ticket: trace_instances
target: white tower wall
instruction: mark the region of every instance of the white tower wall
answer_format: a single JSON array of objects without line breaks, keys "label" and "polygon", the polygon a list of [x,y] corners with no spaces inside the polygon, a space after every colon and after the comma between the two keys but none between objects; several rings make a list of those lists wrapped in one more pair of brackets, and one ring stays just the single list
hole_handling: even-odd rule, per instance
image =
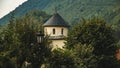
[{"label": "white tower wall", "polygon": [[[66,27],[44,27],[44,32],[46,36],[46,34],[52,36],[57,36],[64,35],[66,38],[68,33],[68,28]],[[53,34],[53,29],[55,29],[55,34]],[[63,30],[63,35],[61,32],[62,28]]]},{"label": "white tower wall", "polygon": [[[68,28],[66,27],[44,27],[44,34],[46,35],[50,35],[50,37],[58,37],[59,39],[55,39],[51,39],[53,47],[53,49],[58,48],[63,48],[64,44],[65,46],[64,42],[67,42],[63,39],[60,39],[60,38],[60,37],[64,37],[62,36],[67,37],[68,32]],[[53,29],[55,29],[55,34],[53,34]],[[63,29],[63,34],[62,32]]]}]

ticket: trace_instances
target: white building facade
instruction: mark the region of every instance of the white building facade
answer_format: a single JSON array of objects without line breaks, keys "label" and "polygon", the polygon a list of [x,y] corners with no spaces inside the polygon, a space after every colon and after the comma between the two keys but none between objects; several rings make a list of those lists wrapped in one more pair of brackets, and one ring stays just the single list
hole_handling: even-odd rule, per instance
[{"label": "white building facade", "polygon": [[50,37],[48,38],[52,41],[53,49],[56,48],[63,48],[64,44],[65,46],[64,42],[66,42],[65,39],[67,36],[69,27],[70,27],[68,23],[66,23],[62,17],[57,13],[55,13],[46,23],[45,22],[43,26],[44,28],[44,33],[45,35],[49,35]]}]

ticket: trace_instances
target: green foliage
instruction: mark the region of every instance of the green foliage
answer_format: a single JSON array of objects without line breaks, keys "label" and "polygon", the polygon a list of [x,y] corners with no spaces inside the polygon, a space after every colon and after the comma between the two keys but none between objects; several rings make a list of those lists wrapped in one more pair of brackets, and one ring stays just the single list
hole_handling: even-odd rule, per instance
[{"label": "green foliage", "polygon": [[98,59],[93,53],[94,49],[93,46],[89,45],[84,45],[86,44],[83,45],[79,43],[75,45],[74,46],[73,50],[75,53],[75,57],[76,55],[75,61],[74,61],[76,65],[76,68],[96,68],[97,63]]},{"label": "green foliage", "polygon": [[53,50],[52,53],[52,57],[50,59],[49,65],[50,64],[49,68],[75,68],[74,61],[75,56],[74,58],[74,52],[73,52],[70,50],[64,49],[66,50],[60,49],[55,49],[57,50]]},{"label": "green foliage", "polygon": [[103,20],[96,18],[91,19],[87,21],[83,19],[82,22],[83,23],[77,23],[70,31],[68,35],[67,41],[66,45],[67,47],[63,49],[56,49],[51,52],[50,42],[48,38],[50,37],[45,35],[43,43],[37,44],[36,39],[36,34],[40,28],[41,30],[42,28],[42,24],[46,21],[49,16],[43,12],[34,10],[29,13],[18,19],[18,18],[15,19],[13,15],[11,17],[9,23],[6,27],[6,28],[1,31],[0,36],[0,67],[5,68],[7,67],[8,68],[8,66],[12,68],[22,68],[22,66],[25,68],[24,64],[25,62],[26,61],[30,63],[30,68],[40,68],[41,65],[45,65],[48,68],[105,68],[119,68],[120,66],[119,67],[120,62],[115,59],[116,48],[118,47],[119,49],[119,41],[116,47],[116,42],[117,42],[114,37],[114,33],[113,28],[109,25]]},{"label": "green foliage", "polygon": [[[79,53],[76,55],[81,55],[79,56],[84,58],[81,58],[86,60],[83,60],[83,64],[84,63],[82,68],[104,68],[102,67],[109,68],[118,68],[120,67],[119,64],[120,62],[118,61],[117,60],[115,55],[116,53],[117,47],[117,43],[116,45],[117,40],[115,39],[113,27],[112,29],[111,25],[105,24],[107,23],[103,20],[96,18],[92,18],[94,19],[91,19],[87,21],[83,19],[82,23],[77,23],[71,30],[68,35],[67,41],[66,46],[67,44],[67,48],[72,49],[74,49],[76,47],[78,48],[74,50],[78,50]],[[91,49],[89,50],[87,50],[87,48],[84,48],[85,47],[88,46],[88,48],[88,49]],[[82,45],[82,47],[80,45],[77,44],[81,43]],[[90,47],[89,47],[91,44],[92,48]],[[83,47],[83,52],[81,48],[82,48]],[[89,64],[86,63],[90,62],[89,63]],[[82,56],[81,54],[82,52]],[[86,58],[87,57],[89,58]],[[84,62],[85,61],[87,62]],[[93,65],[94,64],[96,65]],[[112,65],[109,65],[110,64]]]},{"label": "green foliage", "polygon": [[117,44],[117,47],[119,50],[120,46],[120,39]]},{"label": "green foliage", "polygon": [[67,38],[68,43],[68,47],[73,47],[74,45],[72,44],[75,44],[79,42],[82,44],[87,44],[87,45],[91,44],[94,48],[94,54],[99,55],[113,55],[115,52],[116,47],[115,47],[114,43],[116,43],[116,41],[114,37],[114,36],[113,32],[114,33],[111,27],[112,26],[107,25],[105,21],[103,20],[97,19],[99,18],[95,19],[93,19],[95,18],[91,19],[87,21],[84,21],[84,19],[82,24],[78,23],[77,25],[73,27],[71,31],[68,35],[68,40]]},{"label": "green foliage", "polygon": [[102,56],[98,62],[98,64],[96,68],[119,68],[120,66],[120,61],[117,60],[116,57],[104,56]]},{"label": "green foliage", "polygon": [[114,34],[117,40],[120,40],[120,34],[119,36],[120,32],[120,24],[116,24],[112,25],[113,30],[114,28],[115,33]]},{"label": "green foliage", "polygon": [[[6,56],[10,58],[14,63],[17,68],[22,68],[20,67],[24,64],[23,63],[28,59],[26,58],[32,55],[31,52],[31,45],[36,45],[37,47],[36,42],[37,44],[36,39],[36,33],[38,32],[42,25],[46,18],[49,17],[48,15],[43,12],[42,12],[35,11],[31,12],[27,14],[21,18],[17,19],[19,18],[14,19],[14,16],[11,16],[10,21],[10,22],[6,28],[1,32],[0,37],[2,44],[1,42],[0,51],[0,55],[2,56]],[[46,39],[44,43],[47,43],[42,45],[45,45],[43,46],[50,44],[46,42],[48,41]],[[38,17],[34,14],[38,13],[36,14],[40,16]],[[41,15],[44,14],[43,16]],[[41,48],[44,49],[46,48]],[[46,51],[48,52],[47,49]]]},{"label": "green foliage", "polygon": [[51,43],[48,39],[49,36],[45,36],[44,39],[44,41],[42,43],[33,45],[31,46],[31,50],[29,55],[26,59],[26,62],[27,60],[30,64],[31,62],[32,68],[36,67],[34,68],[40,68],[40,67],[42,64],[46,64],[51,56],[51,50],[50,43]]},{"label": "green foliage", "polygon": [[49,63],[49,67],[47,68],[51,67],[49,68],[96,68],[98,58],[93,54],[92,53],[94,49],[91,45],[87,46],[89,45],[76,44],[76,46],[72,49],[57,49],[52,51],[52,56]]},{"label": "green foliage", "polygon": [[[20,17],[24,15],[28,12],[32,10],[38,9],[43,10],[50,14],[53,14],[55,12],[54,9],[56,5],[58,11],[65,19],[67,21],[72,24],[76,22],[80,21],[80,18],[85,17],[83,18],[88,18],[92,16],[99,16],[103,18],[105,18],[106,21],[108,21],[108,23],[119,23],[120,13],[119,14],[120,10],[120,6],[119,8],[120,4],[119,6],[120,1],[118,0],[103,0],[105,1],[99,0],[100,1],[96,0],[91,0],[93,1],[89,0],[57,0],[57,3],[56,0],[28,0],[28,1],[24,3],[20,6],[14,10],[15,16],[16,17]],[[9,18],[10,16],[10,14],[4,17],[4,18],[0,20],[0,24],[4,24],[8,23]],[[74,22],[72,23],[72,21],[76,21]]]},{"label": "green foliage", "polygon": [[7,57],[0,56],[0,68],[15,68],[15,67],[11,60]]}]

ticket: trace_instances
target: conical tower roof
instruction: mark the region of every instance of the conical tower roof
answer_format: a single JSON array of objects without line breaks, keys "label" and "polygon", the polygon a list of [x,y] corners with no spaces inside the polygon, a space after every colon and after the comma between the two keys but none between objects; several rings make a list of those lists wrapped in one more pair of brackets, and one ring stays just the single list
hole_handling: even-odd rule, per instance
[{"label": "conical tower roof", "polygon": [[45,22],[43,26],[46,27],[69,27],[69,24],[65,22],[65,20],[57,13],[55,13],[46,23]]}]

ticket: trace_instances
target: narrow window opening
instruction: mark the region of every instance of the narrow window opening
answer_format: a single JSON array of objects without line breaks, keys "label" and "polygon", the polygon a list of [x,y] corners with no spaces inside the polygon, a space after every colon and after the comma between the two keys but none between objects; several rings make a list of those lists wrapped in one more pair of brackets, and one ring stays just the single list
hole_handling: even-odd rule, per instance
[{"label": "narrow window opening", "polygon": [[55,34],[55,29],[53,29],[53,34]]},{"label": "narrow window opening", "polygon": [[61,30],[61,34],[63,35],[63,27]]}]

